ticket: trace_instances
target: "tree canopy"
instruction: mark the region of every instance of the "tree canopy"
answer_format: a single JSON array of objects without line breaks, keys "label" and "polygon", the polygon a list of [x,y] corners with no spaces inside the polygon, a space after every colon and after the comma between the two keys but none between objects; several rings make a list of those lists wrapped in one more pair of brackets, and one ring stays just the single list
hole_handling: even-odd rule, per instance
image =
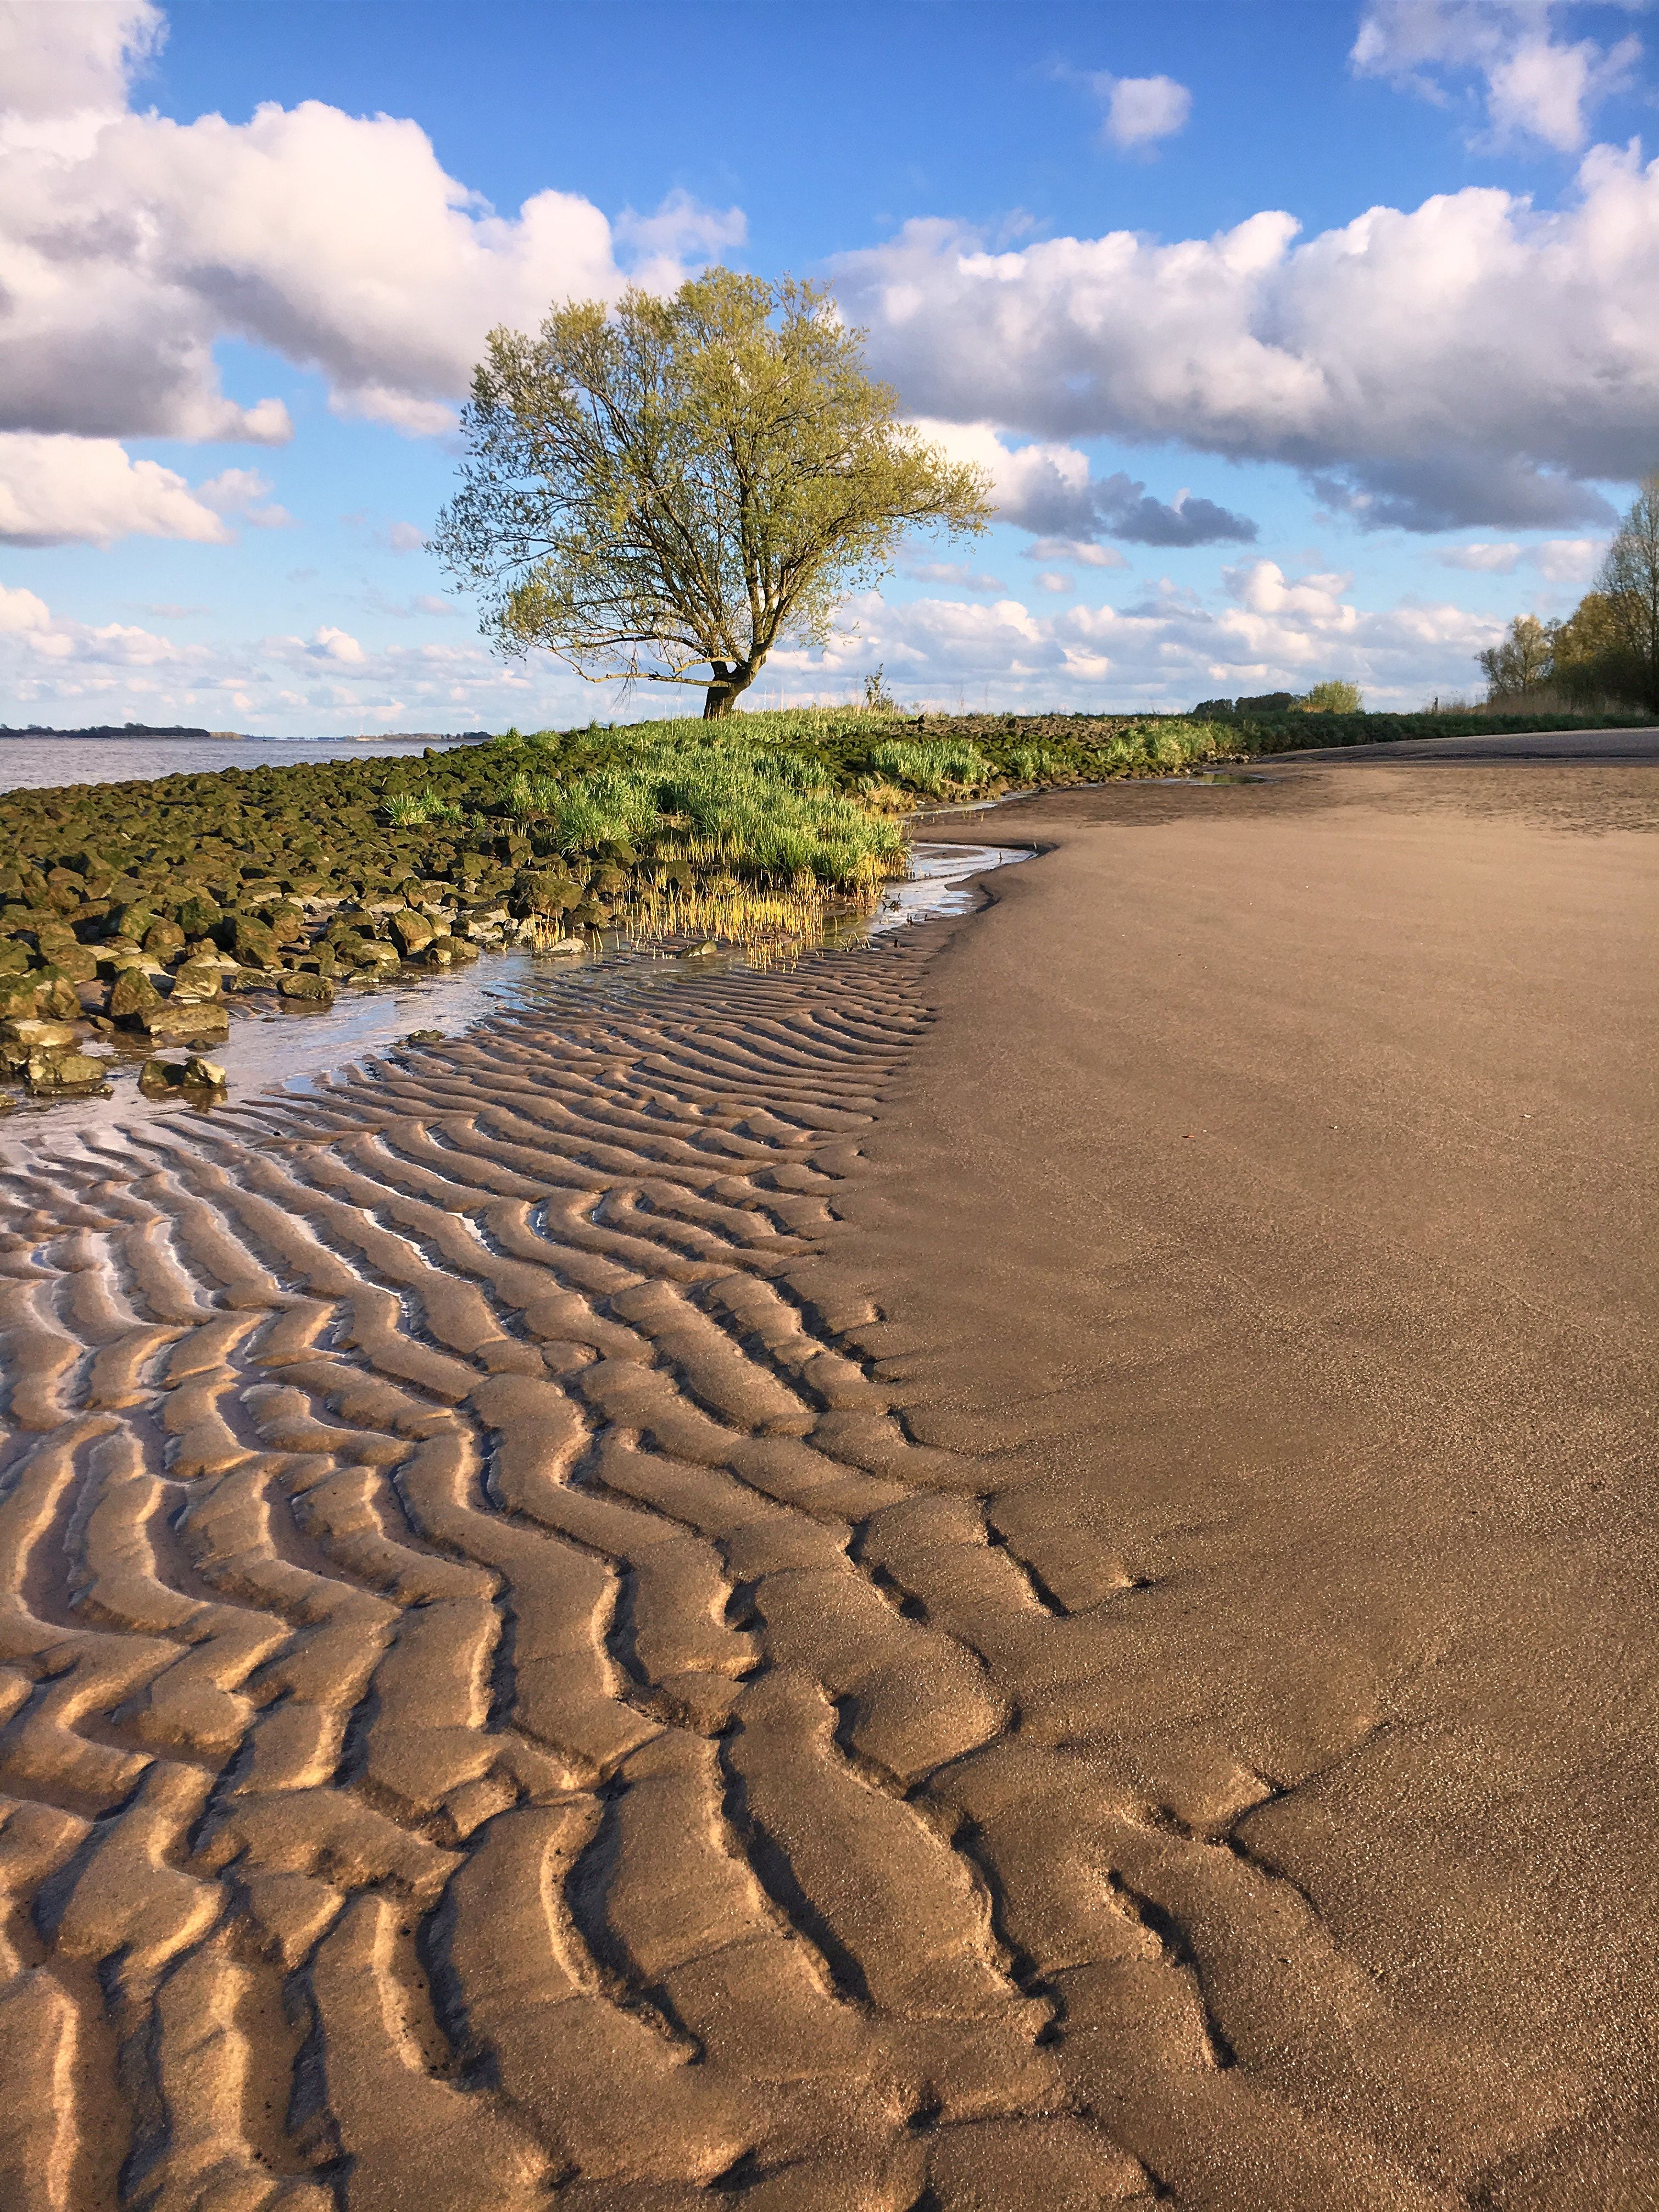
[{"label": "tree canopy", "polygon": [[590,680],[705,686],[705,715],[726,714],[779,643],[826,642],[839,605],[884,574],[906,533],[931,526],[955,535],[981,531],[990,511],[986,474],[950,459],[899,418],[897,393],[865,372],[862,333],[841,323],[824,289],[787,279],[776,285],[716,268],[665,299],[633,289],[615,307],[572,301],[550,312],[538,334],[493,331],[465,414],[462,486],[442,514],[434,544],[454,576],[484,599],[483,629],[507,653],[544,647]]},{"label": "tree canopy", "polygon": [[1492,699],[1524,696],[1547,688],[1579,702],[1614,701],[1659,709],[1659,470],[1648,473],[1610,544],[1595,585],[1566,619],[1543,623],[1531,614],[1514,617],[1499,644],[1478,654]]}]

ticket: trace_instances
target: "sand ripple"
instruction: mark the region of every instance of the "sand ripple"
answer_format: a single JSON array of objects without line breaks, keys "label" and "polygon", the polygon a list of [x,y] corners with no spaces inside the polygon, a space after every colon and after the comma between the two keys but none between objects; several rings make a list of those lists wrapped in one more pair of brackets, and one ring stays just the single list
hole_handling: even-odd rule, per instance
[{"label": "sand ripple", "polygon": [[[3,1179],[0,1295],[11,1395],[0,1514],[0,1871],[9,1909],[0,1936],[0,2203],[22,2212],[134,2204],[162,2212],[452,2212],[535,2205],[691,2207],[738,2192],[750,2212],[1146,2202],[1143,2169],[1069,2111],[1054,2058],[1057,2002],[1006,1935],[996,1864],[941,1771],[975,1753],[1021,1766],[992,1642],[1021,1649],[1065,1626],[1050,1582],[987,1524],[974,1464],[910,1443],[860,1346],[872,1309],[819,1310],[809,1279],[860,1141],[927,1018],[915,962],[846,951],[782,975],[712,975],[629,1006],[576,1000],[318,1095],[67,1139],[16,1160]],[[1194,2065],[1216,2064],[1189,1978],[1164,1968]],[[1158,1948],[1102,1890],[1126,1962]]]}]

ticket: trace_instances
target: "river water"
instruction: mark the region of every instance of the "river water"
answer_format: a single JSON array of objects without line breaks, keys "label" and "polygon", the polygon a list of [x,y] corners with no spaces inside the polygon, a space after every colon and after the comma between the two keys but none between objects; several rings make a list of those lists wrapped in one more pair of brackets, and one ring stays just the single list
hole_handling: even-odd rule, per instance
[{"label": "river water", "polygon": [[149,780],[167,775],[370,757],[419,757],[425,743],[440,749],[475,740],[293,739],[246,738],[220,741],[135,738],[90,738],[15,737],[0,738],[0,791]]}]

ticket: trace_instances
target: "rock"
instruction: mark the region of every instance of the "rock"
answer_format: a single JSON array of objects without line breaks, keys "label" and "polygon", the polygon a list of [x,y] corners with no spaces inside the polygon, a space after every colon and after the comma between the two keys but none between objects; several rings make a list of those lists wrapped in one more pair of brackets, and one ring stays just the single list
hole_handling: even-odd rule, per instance
[{"label": "rock", "polygon": [[144,1096],[152,1097],[167,1095],[171,1091],[182,1088],[185,1078],[183,1064],[151,1058],[143,1063],[139,1074],[139,1089]]},{"label": "rock", "polygon": [[435,938],[420,956],[421,964],[437,969],[446,969],[452,965],[454,958],[453,940],[443,936]]},{"label": "rock", "polygon": [[151,908],[137,901],[114,908],[106,920],[106,936],[125,938],[138,945],[159,918]]},{"label": "rock", "polygon": [[16,975],[26,972],[31,965],[27,948],[19,941],[13,939],[0,940],[0,975]]},{"label": "rock", "polygon": [[228,947],[241,966],[270,969],[281,965],[278,939],[268,926],[253,916],[240,914],[231,916],[227,925]]},{"label": "rock", "polygon": [[300,940],[304,934],[304,918],[302,910],[295,905],[283,904],[276,907],[270,913],[269,926],[272,935],[278,945],[291,945]]},{"label": "rock", "polygon": [[157,958],[165,958],[167,955],[183,947],[185,941],[185,933],[179,924],[170,921],[160,920],[154,923],[145,933],[142,942],[144,951]]},{"label": "rock", "polygon": [[464,938],[454,937],[442,941],[448,945],[452,962],[456,964],[466,964],[475,961],[480,957],[479,946]]},{"label": "rock", "polygon": [[116,1020],[134,1020],[163,1003],[147,972],[137,967],[125,967],[118,973],[112,984],[107,1012]]},{"label": "rock", "polygon": [[67,1048],[75,1043],[76,1031],[68,1022],[23,1018],[7,1020],[0,1024],[0,1039],[26,1047],[32,1052]]},{"label": "rock", "polygon": [[228,1071],[220,1064],[194,1054],[185,1063],[183,1072],[183,1081],[189,1085],[222,1091],[228,1087]]},{"label": "rock", "polygon": [[445,1041],[445,1033],[440,1030],[429,1028],[417,1030],[408,1034],[405,1042],[410,1045],[438,1042]]},{"label": "rock", "polygon": [[198,892],[184,902],[178,911],[178,921],[186,939],[206,937],[220,925],[223,918],[222,911],[216,902],[204,893]]},{"label": "rock", "polygon": [[27,1085],[33,1095],[87,1096],[106,1089],[105,1062],[75,1052],[33,1054],[27,1063]]},{"label": "rock", "polygon": [[198,960],[187,960],[177,969],[174,977],[174,997],[181,994],[198,998],[214,998],[219,994],[221,988],[221,971],[217,963]]},{"label": "rock", "polygon": [[93,980],[98,972],[98,957],[93,949],[76,941],[56,945],[52,947],[51,968],[73,982],[78,983]]},{"label": "rock", "polygon": [[285,1000],[302,1004],[323,1011],[331,1006],[335,999],[332,983],[322,976],[302,969],[284,974],[278,986],[279,994]]},{"label": "rock", "polygon": [[215,1001],[167,1002],[160,1002],[134,1018],[134,1025],[140,1027],[154,1040],[172,1040],[180,1042],[223,1042],[229,1036],[229,1015],[222,1003]]},{"label": "rock", "polygon": [[682,951],[677,957],[682,959],[696,959],[713,957],[720,951],[720,948],[718,941],[711,939],[702,941]]},{"label": "rock", "polygon": [[32,1018],[36,1014],[39,987],[33,978],[0,978],[0,1020]]},{"label": "rock", "polygon": [[68,1021],[78,1019],[83,1012],[75,984],[64,976],[49,969],[38,972],[33,981],[36,985],[34,1011],[48,1018]]},{"label": "rock", "polygon": [[402,908],[393,913],[389,920],[388,927],[404,957],[410,957],[426,949],[433,941],[435,933],[430,921],[412,908]]},{"label": "rock", "polygon": [[382,969],[398,965],[399,956],[396,946],[380,939],[365,939],[353,949],[349,956],[357,967],[364,969]]}]

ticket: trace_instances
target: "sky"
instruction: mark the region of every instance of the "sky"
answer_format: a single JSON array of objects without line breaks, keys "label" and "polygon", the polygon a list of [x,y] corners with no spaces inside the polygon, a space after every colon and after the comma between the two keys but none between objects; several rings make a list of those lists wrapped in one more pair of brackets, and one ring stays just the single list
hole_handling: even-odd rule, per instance
[{"label": "sky", "polygon": [[1540,0],[28,0],[0,7],[0,724],[179,723],[273,737],[554,726],[700,708],[696,690],[591,684],[546,653],[501,659],[427,545],[462,453],[458,413],[490,327],[534,328],[555,302],[673,287],[708,264],[825,282],[911,420],[991,474],[997,515],[978,539],[911,541],[879,589],[849,600],[827,647],[779,647],[748,697],[757,706],[853,698],[878,665],[896,697],[939,709],[1161,709],[1346,678],[1376,710],[1480,692],[1475,657],[1517,612],[1569,613],[1659,442],[1659,58],[1646,7]]}]

